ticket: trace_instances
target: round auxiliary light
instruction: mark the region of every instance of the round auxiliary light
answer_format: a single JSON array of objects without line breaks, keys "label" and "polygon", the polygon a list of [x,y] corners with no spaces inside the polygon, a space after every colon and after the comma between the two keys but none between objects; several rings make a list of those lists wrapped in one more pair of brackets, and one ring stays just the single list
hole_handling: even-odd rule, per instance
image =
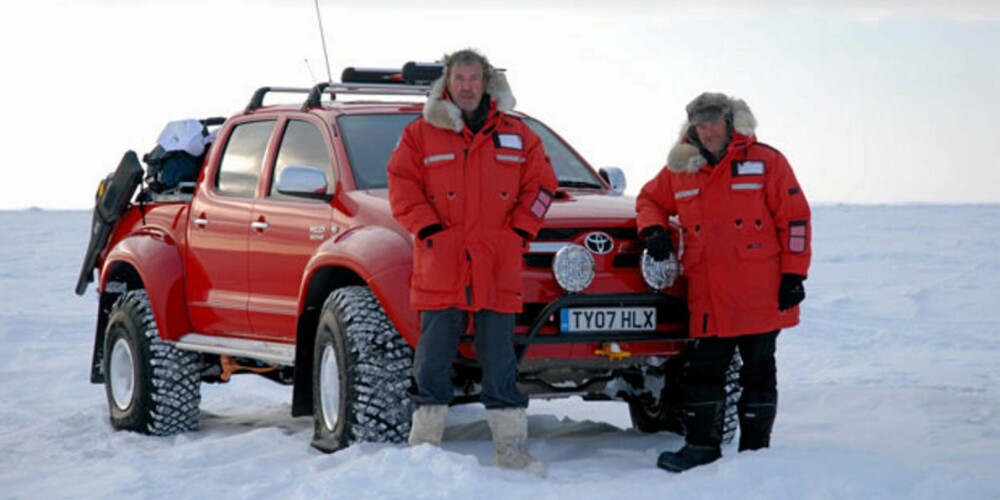
[{"label": "round auxiliary light", "polygon": [[571,244],[563,247],[555,255],[552,266],[555,279],[562,288],[568,292],[578,292],[589,286],[595,275],[595,262],[590,252],[582,246]]},{"label": "round auxiliary light", "polygon": [[670,253],[668,257],[661,261],[656,261],[649,255],[647,251],[644,251],[641,259],[641,269],[644,280],[650,287],[656,290],[661,290],[672,285],[680,273],[680,266],[675,253]]}]

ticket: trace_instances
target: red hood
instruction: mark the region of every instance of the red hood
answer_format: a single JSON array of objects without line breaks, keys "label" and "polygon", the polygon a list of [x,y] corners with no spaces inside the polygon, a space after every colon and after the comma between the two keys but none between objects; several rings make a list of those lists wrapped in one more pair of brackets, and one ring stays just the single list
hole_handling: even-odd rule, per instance
[{"label": "red hood", "polygon": [[597,221],[609,222],[614,221],[634,221],[636,215],[635,208],[635,198],[628,196],[614,196],[601,191],[573,190],[566,193],[565,197],[559,195],[546,216],[546,225],[554,225],[565,226],[567,222],[574,221],[577,225],[592,226]]},{"label": "red hood", "polygon": [[[618,223],[633,222],[636,216],[635,207],[635,198],[630,196],[613,196],[604,191],[584,190],[561,191],[546,215],[546,226],[583,226],[588,227],[614,225]],[[388,189],[374,189],[365,192],[384,201],[384,210],[389,218]]]}]

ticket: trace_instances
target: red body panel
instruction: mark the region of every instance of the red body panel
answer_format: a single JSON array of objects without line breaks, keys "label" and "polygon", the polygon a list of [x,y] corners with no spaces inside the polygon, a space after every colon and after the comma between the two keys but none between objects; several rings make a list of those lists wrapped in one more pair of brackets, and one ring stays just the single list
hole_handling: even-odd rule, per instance
[{"label": "red body panel", "polygon": [[184,240],[183,228],[187,221],[188,206],[184,204],[169,204],[154,207],[143,215],[138,208],[132,208],[120,222],[109,244],[110,251],[105,257],[99,281],[99,290],[106,290],[114,264],[127,264],[136,270],[147,288],[153,311],[162,338],[173,341],[192,330],[187,311],[183,279],[185,270],[181,250]]},{"label": "red body panel", "polygon": [[[196,332],[208,334],[246,336],[251,332],[247,310],[249,283],[248,242],[252,200],[223,198],[215,196],[206,189],[204,181],[191,206],[192,220],[189,229],[188,245],[185,253],[186,259],[187,294],[192,324]],[[196,221],[205,221],[204,227]]]},{"label": "red body panel", "polygon": [[300,305],[300,290],[304,272],[318,248],[331,233],[336,233],[339,228],[331,225],[332,216],[330,206],[324,203],[292,203],[276,201],[261,201],[256,204],[253,210],[252,222],[267,224],[266,229],[252,229],[249,238],[249,298],[247,307],[252,330],[255,336],[283,342],[294,342]]}]

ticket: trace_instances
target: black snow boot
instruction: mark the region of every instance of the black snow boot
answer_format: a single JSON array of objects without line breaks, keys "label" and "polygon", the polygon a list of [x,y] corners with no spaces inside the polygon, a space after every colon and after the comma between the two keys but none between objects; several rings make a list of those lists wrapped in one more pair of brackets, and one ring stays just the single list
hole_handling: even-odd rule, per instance
[{"label": "black snow boot", "polygon": [[695,467],[713,462],[721,458],[721,429],[717,422],[716,417],[722,406],[720,402],[709,402],[685,405],[684,412],[684,418],[686,430],[686,443],[681,449],[675,452],[665,452],[660,455],[656,466],[672,472],[682,472]]},{"label": "black snow boot", "polygon": [[657,462],[657,466],[668,471],[679,473],[698,466],[708,464],[721,458],[721,451],[719,447],[701,446],[687,444],[676,452],[665,452],[660,455]]},{"label": "black snow boot", "polygon": [[769,447],[771,433],[776,414],[776,404],[740,404],[739,409],[739,420],[740,430],[739,451],[756,450]]}]

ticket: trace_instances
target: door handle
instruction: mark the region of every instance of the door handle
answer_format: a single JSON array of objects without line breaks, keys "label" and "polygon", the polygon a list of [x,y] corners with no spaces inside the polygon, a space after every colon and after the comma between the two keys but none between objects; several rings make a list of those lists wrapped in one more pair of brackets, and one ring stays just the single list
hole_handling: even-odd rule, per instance
[{"label": "door handle", "polygon": [[196,218],[193,220],[194,224],[200,228],[204,228],[208,226],[209,222],[208,219],[203,216]]},{"label": "door handle", "polygon": [[268,222],[262,221],[251,222],[251,228],[255,230],[261,231],[266,230],[269,226]]}]

